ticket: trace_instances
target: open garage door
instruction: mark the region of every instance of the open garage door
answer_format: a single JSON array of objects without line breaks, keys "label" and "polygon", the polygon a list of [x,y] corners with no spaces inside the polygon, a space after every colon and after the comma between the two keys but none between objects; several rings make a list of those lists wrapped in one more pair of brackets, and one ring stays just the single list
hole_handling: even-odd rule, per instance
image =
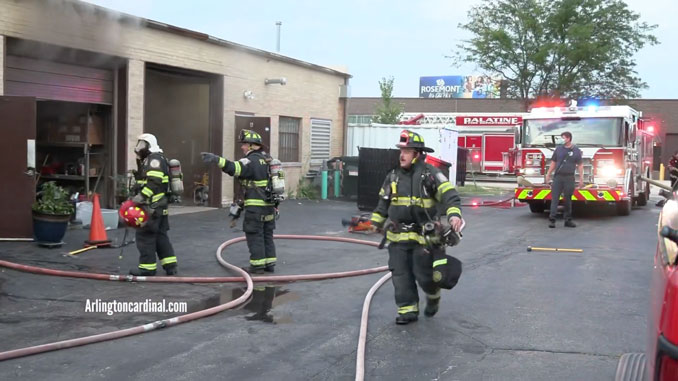
[{"label": "open garage door", "polygon": [[31,96],[39,99],[111,105],[113,101],[113,71],[82,66],[72,65],[8,55],[6,59],[5,78],[5,94],[13,96]]}]

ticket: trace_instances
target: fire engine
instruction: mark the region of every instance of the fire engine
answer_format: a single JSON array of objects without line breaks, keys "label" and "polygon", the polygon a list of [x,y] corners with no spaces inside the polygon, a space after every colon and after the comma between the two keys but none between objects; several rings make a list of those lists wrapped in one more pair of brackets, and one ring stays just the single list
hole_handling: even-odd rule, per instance
[{"label": "fire engine", "polygon": [[[543,183],[556,145],[562,142],[560,136],[565,130],[573,134],[573,143],[580,148],[583,154],[584,188],[576,187],[572,199],[576,203],[602,203],[615,204],[619,215],[629,215],[633,204],[645,206],[649,198],[649,184],[640,177],[649,178],[652,165],[652,153],[654,136],[652,127],[641,119],[642,113],[628,106],[606,106],[590,105],[581,107],[573,100],[569,107],[536,107],[523,117],[523,123],[519,132],[517,148],[510,151],[506,169],[517,175],[518,186],[515,190],[515,199],[529,204],[532,213],[541,213],[551,205],[550,185]],[[575,179],[580,179],[577,172]]]},{"label": "fire engine", "polygon": [[423,124],[430,125],[444,125],[453,126],[459,131],[458,140],[458,147],[467,149],[471,167],[466,166],[468,172],[472,171],[484,174],[504,174],[504,157],[511,149],[515,148],[515,132],[521,124],[524,113],[428,113],[424,114],[406,113],[401,116],[400,124],[409,125]]}]

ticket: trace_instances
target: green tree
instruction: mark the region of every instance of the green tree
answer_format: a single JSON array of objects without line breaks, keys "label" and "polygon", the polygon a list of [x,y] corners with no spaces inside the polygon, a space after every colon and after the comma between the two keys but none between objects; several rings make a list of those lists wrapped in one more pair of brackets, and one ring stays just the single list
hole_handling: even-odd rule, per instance
[{"label": "green tree", "polygon": [[392,95],[394,84],[394,80],[393,76],[388,78],[383,78],[379,83],[382,99],[382,104],[378,105],[375,111],[375,116],[372,120],[377,123],[388,124],[395,124],[399,122],[399,118],[402,113],[403,108],[400,104],[394,103]]},{"label": "green tree", "polygon": [[473,63],[490,75],[499,76],[504,80],[508,96],[523,99],[540,96],[623,98],[638,97],[639,91],[648,86],[636,75],[634,54],[647,44],[658,44],[657,38],[650,33],[657,27],[638,20],[641,16],[629,9],[623,0],[484,0],[482,4],[474,7],[468,13],[469,22],[458,26],[472,33],[472,38],[458,45],[459,50],[452,57],[457,65],[464,62]]}]

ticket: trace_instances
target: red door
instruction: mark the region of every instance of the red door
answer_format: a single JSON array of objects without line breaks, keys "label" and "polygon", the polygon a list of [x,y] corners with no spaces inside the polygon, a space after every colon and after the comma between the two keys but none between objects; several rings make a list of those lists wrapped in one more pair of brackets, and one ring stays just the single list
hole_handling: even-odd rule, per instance
[{"label": "red door", "polygon": [[0,182],[0,238],[29,238],[33,236],[31,207],[35,199],[35,162],[36,114],[36,102],[34,98],[26,97],[13,97],[1,96],[0,101],[0,137],[0,161],[3,169],[2,174],[3,178]]},{"label": "red door", "polygon": [[485,135],[484,149],[483,154],[483,172],[489,173],[496,172],[501,172],[503,169],[503,153],[508,152],[510,148],[514,148],[514,134],[509,135]]}]

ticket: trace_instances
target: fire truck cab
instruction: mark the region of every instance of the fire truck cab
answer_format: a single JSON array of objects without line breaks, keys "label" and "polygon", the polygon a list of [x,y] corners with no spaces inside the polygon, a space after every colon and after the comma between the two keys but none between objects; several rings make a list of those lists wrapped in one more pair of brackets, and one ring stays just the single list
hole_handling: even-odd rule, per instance
[{"label": "fire truck cab", "polygon": [[[641,113],[628,106],[604,106],[590,105],[581,107],[573,100],[569,107],[536,107],[524,116],[516,148],[508,154],[519,183],[514,194],[518,201],[528,203],[532,213],[541,213],[550,206],[551,200],[550,184],[545,184],[545,176],[551,163],[551,159],[556,146],[563,143],[560,135],[568,130],[573,135],[573,143],[583,152],[584,188],[576,187],[572,199],[574,203],[602,203],[615,204],[619,215],[629,215],[634,203],[640,206],[646,205],[649,198],[649,184],[641,180],[641,176],[649,178],[652,166],[653,132],[646,130]],[[580,179],[578,172],[574,179]]]}]

